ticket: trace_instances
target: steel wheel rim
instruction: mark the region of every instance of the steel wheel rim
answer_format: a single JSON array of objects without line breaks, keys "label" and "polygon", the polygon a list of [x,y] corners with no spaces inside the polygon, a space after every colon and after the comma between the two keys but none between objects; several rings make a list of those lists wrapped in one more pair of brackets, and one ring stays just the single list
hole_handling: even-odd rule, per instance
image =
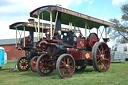
[{"label": "steel wheel rim", "polygon": [[75,68],[74,64],[75,65],[72,58],[68,56],[64,57],[61,59],[61,60],[59,68],[61,70],[59,70],[62,76],[66,78],[70,77],[73,73],[74,71],[74,66]]},{"label": "steel wheel rim", "polygon": [[108,46],[105,44],[101,43],[97,48],[96,53],[96,61],[98,68],[101,72],[106,72],[108,69],[110,65],[110,52]]}]

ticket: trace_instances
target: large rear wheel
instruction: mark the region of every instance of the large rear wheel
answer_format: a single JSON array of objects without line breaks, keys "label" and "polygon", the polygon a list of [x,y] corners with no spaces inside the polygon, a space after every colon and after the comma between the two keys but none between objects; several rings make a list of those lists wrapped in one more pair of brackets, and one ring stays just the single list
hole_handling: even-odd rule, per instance
[{"label": "large rear wheel", "polygon": [[75,62],[73,57],[69,54],[63,54],[57,59],[56,66],[56,70],[58,74],[61,78],[68,78],[72,76],[75,70]]},{"label": "large rear wheel", "polygon": [[37,60],[36,68],[38,73],[42,76],[46,76],[50,75],[53,71],[53,67],[51,65],[51,60],[48,55],[44,54],[43,54],[40,56],[39,57]]},{"label": "large rear wheel", "polygon": [[18,59],[17,63],[17,67],[19,71],[27,71],[29,68],[29,62],[26,57],[22,57]]},{"label": "large rear wheel", "polygon": [[95,46],[94,44],[92,51],[93,59],[92,63],[93,61],[93,65],[94,69],[100,72],[105,72],[109,69],[110,65],[110,58],[111,60],[110,56],[110,52],[109,48],[106,43],[102,42],[97,42],[96,44],[95,42]]}]

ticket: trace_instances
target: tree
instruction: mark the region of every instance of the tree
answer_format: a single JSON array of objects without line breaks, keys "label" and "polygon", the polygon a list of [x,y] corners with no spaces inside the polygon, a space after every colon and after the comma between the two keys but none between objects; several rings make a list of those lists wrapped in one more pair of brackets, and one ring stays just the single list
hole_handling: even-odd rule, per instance
[{"label": "tree", "polygon": [[111,22],[115,23],[115,27],[114,28],[110,27],[108,30],[108,34],[112,37],[111,38],[117,42],[124,43],[128,43],[128,4],[126,4],[122,6],[121,9],[121,10],[123,14],[121,20],[121,21],[117,19],[110,19]]}]

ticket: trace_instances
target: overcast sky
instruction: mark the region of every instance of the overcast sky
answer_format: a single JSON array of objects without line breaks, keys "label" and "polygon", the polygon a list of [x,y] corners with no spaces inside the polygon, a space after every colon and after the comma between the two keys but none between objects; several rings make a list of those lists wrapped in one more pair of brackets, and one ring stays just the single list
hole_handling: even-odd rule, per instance
[{"label": "overcast sky", "polygon": [[46,5],[54,5],[59,4],[66,8],[77,11],[78,12],[88,15],[108,21],[110,19],[115,18],[120,19],[122,14],[121,10],[120,9],[123,4],[127,4],[128,2],[128,0],[0,0],[0,39],[16,38],[15,37],[15,31],[9,29],[9,25],[10,25],[16,22],[21,22],[28,21],[29,17],[29,13],[33,10],[39,7]]}]

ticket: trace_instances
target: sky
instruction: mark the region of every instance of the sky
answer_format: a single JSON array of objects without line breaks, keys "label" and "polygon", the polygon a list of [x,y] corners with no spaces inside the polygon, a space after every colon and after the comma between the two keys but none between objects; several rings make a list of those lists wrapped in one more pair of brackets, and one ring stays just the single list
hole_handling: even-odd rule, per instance
[{"label": "sky", "polygon": [[4,39],[15,38],[15,31],[9,29],[9,25],[10,25],[16,22],[26,22],[30,18],[29,13],[33,10],[39,7],[46,5],[53,5],[60,4],[62,7],[70,9],[84,14],[92,16],[98,18],[108,21],[111,19],[115,18],[117,19],[121,19],[122,12],[121,11],[121,6],[128,3],[128,0],[0,0],[0,39]]}]

